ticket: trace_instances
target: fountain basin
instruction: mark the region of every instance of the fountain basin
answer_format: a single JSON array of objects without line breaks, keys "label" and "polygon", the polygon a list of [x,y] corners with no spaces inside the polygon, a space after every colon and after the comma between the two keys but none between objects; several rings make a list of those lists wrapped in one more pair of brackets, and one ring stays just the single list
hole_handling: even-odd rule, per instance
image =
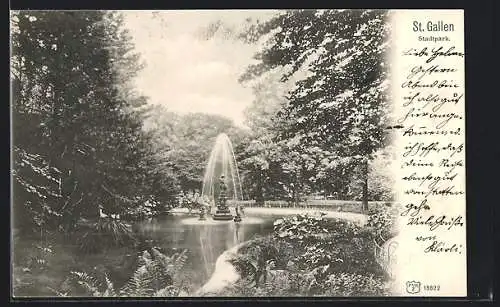
[{"label": "fountain basin", "polygon": [[[229,224],[234,223],[232,219],[230,220],[214,220],[209,218],[206,220],[201,221],[197,218],[192,217],[194,218],[188,218],[181,220],[181,223],[185,225],[218,225]],[[238,224],[246,225],[247,224],[262,224],[266,221],[264,219],[256,217],[244,217],[241,222],[238,222]]]},{"label": "fountain basin", "polygon": [[226,221],[233,220],[233,215],[224,213],[217,213],[213,215],[213,220],[220,221]]}]

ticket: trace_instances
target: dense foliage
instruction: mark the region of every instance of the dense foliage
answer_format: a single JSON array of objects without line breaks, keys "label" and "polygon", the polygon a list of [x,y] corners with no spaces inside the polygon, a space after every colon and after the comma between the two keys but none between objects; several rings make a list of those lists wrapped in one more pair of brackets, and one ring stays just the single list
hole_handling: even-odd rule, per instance
[{"label": "dense foliage", "polygon": [[381,246],[389,239],[395,236],[397,232],[396,217],[398,213],[399,208],[397,204],[391,206],[387,204],[382,206],[377,206],[370,208],[370,211],[368,215],[368,219],[366,227],[369,228],[374,237],[375,242],[380,246]]},{"label": "dense foliage", "polygon": [[165,108],[159,105],[155,105],[149,113],[150,115],[145,122],[145,128],[153,134],[154,146],[160,152],[161,156],[171,168],[183,194],[191,194],[200,193],[207,161],[214,144],[216,137],[221,133],[227,133],[236,147],[239,143],[245,132],[240,128],[236,127],[230,119],[218,115],[199,113],[190,113],[182,115],[176,113],[170,112]]},{"label": "dense foliage", "polygon": [[374,239],[379,235],[369,227],[362,227],[352,223],[338,220],[329,220],[321,216],[300,215],[276,220],[274,224],[273,236],[256,239],[239,251],[241,255],[232,262],[240,272],[243,279],[235,285],[225,290],[227,295],[262,296],[372,296],[387,295],[388,291],[387,286],[388,276],[376,258],[376,247]]},{"label": "dense foliage", "polygon": [[[388,200],[392,195],[383,184],[390,175],[381,173],[380,159],[392,160],[385,148],[389,140],[385,129],[389,121],[387,89],[389,84],[385,57],[388,47],[388,29],[385,19],[386,12],[377,10],[291,10],[282,12],[264,23],[257,23],[240,35],[242,39],[249,42],[263,41],[264,48],[255,56],[257,63],[250,66],[240,80],[246,84],[252,84],[256,97],[253,106],[249,108],[249,124],[256,133],[242,157],[242,166],[254,184],[255,198],[291,198],[297,201],[301,194],[319,193],[339,199],[364,200],[367,211],[367,200]],[[370,176],[370,167],[377,163],[378,176]],[[375,187],[370,189],[369,180],[373,180]]]},{"label": "dense foliage", "polygon": [[12,13],[12,73],[13,95],[14,196],[15,226],[24,230],[37,230],[41,227],[71,230],[80,217],[98,217],[100,208],[104,214],[123,214],[143,204],[146,199],[153,198],[165,202],[175,198],[174,181],[170,174],[156,167],[157,160],[151,142],[151,136],[141,128],[146,109],[146,98],[137,93],[130,83],[140,66],[128,33],[122,28],[123,20],[119,13],[94,11],[76,12],[27,11]]}]

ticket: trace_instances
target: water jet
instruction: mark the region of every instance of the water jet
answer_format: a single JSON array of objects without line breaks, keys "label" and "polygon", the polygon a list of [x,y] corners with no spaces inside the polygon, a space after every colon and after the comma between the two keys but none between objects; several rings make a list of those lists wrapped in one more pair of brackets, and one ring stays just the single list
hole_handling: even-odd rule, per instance
[{"label": "water jet", "polygon": [[[214,220],[225,221],[234,219],[226,201],[230,200],[237,201],[242,199],[242,190],[239,175],[231,141],[225,133],[221,133],[217,137],[209,158],[205,171],[202,189],[202,197],[210,200],[216,210],[212,217]],[[237,211],[237,213],[238,220],[242,220]],[[218,184],[216,184],[216,178],[219,178]]]}]

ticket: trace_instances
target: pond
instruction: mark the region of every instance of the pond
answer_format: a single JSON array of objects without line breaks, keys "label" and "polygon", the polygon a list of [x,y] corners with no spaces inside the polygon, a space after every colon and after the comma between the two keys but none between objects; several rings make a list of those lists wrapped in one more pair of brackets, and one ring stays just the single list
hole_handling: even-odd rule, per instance
[{"label": "pond", "polygon": [[[58,290],[71,271],[98,272],[106,271],[117,289],[124,284],[136,268],[137,251],[133,246],[117,247],[110,247],[104,252],[96,254],[84,254],[78,251],[76,244],[52,236],[45,244],[40,245],[39,241],[14,239],[14,268],[13,272],[14,284],[14,296],[55,296]],[[248,216],[244,217],[243,222],[238,224],[231,221],[212,221],[209,216],[206,221],[198,221],[197,217],[182,215],[150,220],[133,225],[141,237],[149,239],[154,245],[166,250],[179,249],[188,249],[188,258],[183,273],[184,287],[188,294],[194,292],[208,280],[213,272],[216,260],[223,252],[239,243],[249,240],[258,235],[265,235],[272,231],[272,225],[275,218],[269,216],[265,217]],[[42,252],[44,247],[50,247],[49,252],[45,253],[45,262],[40,264],[39,269],[26,268],[27,259],[34,258]]]},{"label": "pond", "polygon": [[269,217],[264,218],[248,216],[240,223],[235,223],[232,221],[213,221],[209,218],[205,221],[198,221],[198,218],[177,218],[174,220],[156,220],[140,225],[141,232],[145,233],[147,237],[153,239],[159,247],[170,248],[189,249],[188,267],[191,271],[196,273],[194,278],[190,278],[190,289],[198,288],[209,279],[214,270],[215,264],[218,257],[226,250],[240,243],[251,239],[257,235],[269,234],[272,230],[274,219]]}]

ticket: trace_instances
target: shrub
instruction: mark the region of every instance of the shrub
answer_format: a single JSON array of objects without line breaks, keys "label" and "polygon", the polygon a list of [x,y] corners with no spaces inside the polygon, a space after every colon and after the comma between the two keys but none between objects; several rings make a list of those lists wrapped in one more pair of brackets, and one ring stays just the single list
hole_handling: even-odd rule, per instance
[{"label": "shrub", "polygon": [[339,264],[348,260],[354,261],[361,256],[365,257],[367,251],[363,251],[363,247],[369,245],[369,233],[359,226],[351,222],[342,220],[331,220],[327,219],[322,215],[318,216],[298,215],[293,217],[289,217],[277,220],[274,224],[274,235],[277,240],[293,243],[293,248],[301,250],[301,255],[295,259],[302,269],[310,268],[331,263]]},{"label": "shrub", "polygon": [[366,226],[372,234],[374,239],[376,243],[380,246],[389,239],[395,235],[396,229],[395,225],[397,214],[397,205],[392,206],[388,204],[384,204],[386,205],[382,205],[371,207],[368,216],[368,220]]},{"label": "shrub", "polygon": [[374,243],[363,230],[358,232],[347,232],[348,234],[344,236],[340,234],[332,234],[323,238],[310,242],[301,250],[301,254],[294,259],[295,264],[300,270],[310,271],[322,266],[329,266],[329,271],[341,272],[364,273],[371,273],[379,275],[384,275],[380,266],[376,261],[374,250]]},{"label": "shrub", "polygon": [[100,219],[88,226],[82,226],[83,234],[78,240],[77,239],[80,250],[86,253],[93,253],[102,251],[111,246],[123,246],[133,241],[134,239],[133,233],[130,225],[120,220],[108,217],[100,218]]},{"label": "shrub", "polygon": [[370,274],[357,274],[342,272],[341,273],[331,274],[320,284],[318,284],[316,291],[318,295],[327,296],[380,296],[387,295],[388,293],[386,286],[381,278]]},{"label": "shrub", "polygon": [[301,214],[296,216],[279,219],[274,222],[274,234],[277,238],[288,241],[303,243],[315,238],[322,234],[328,234],[328,226],[326,221],[323,217],[323,215],[316,217],[305,214]]},{"label": "shrub", "polygon": [[239,249],[239,253],[235,258],[230,261],[235,267],[242,277],[253,281],[255,285],[258,285],[260,279],[265,272],[267,264],[271,261],[276,261],[279,252],[273,244],[273,241],[268,238],[255,238]]},{"label": "shrub", "polygon": [[47,290],[44,284],[40,282],[39,276],[45,276],[44,273],[48,272],[52,262],[52,256],[55,254],[51,244],[47,242],[40,242],[31,245],[30,247],[26,249],[28,253],[14,257],[13,274],[12,286],[14,295],[30,295],[34,293],[39,293]]},{"label": "shrub", "polygon": [[[322,295],[347,296],[360,295],[364,296],[375,295],[383,295],[385,290],[385,273],[375,259],[373,235],[370,228],[364,228],[348,221],[325,219],[323,215],[319,216],[298,215],[277,220],[274,224],[274,234],[265,239],[259,238],[240,250],[241,254],[234,263],[240,271],[245,279],[227,291],[234,295],[269,296]],[[258,282],[260,276],[265,276],[263,284]],[[254,292],[249,291],[245,287],[254,288]],[[269,265],[270,259],[273,265]]]}]

